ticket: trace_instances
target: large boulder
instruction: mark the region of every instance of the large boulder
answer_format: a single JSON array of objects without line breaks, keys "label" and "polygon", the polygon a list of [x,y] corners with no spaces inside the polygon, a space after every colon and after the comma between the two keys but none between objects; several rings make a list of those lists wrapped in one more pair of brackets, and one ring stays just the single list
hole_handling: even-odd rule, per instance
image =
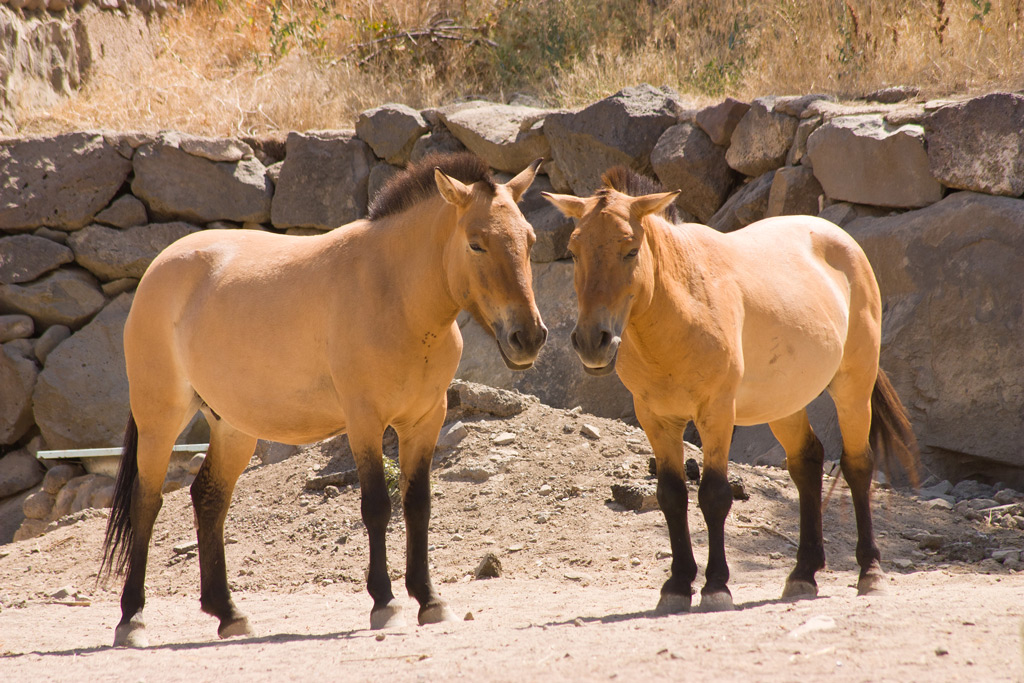
[{"label": "large boulder", "polygon": [[0,458],[0,499],[22,492],[35,486],[42,481],[46,470],[27,450],[22,449],[8,453]]},{"label": "large boulder", "polygon": [[33,319],[27,315],[17,314],[11,314],[7,315],[0,315],[0,343],[5,343],[17,339],[26,339],[32,337],[35,331],[35,327]]},{"label": "large boulder", "polygon": [[[573,220],[566,217],[542,196],[543,192],[555,192],[549,179],[543,175],[537,175],[534,182],[519,202],[519,207],[527,221],[533,227],[537,240],[530,253],[530,260],[535,263],[546,263],[568,257],[567,244],[575,225]],[[501,175],[498,179],[503,182],[507,182],[507,176]]]},{"label": "large boulder", "polygon": [[126,292],[106,306],[95,319],[50,353],[45,368],[39,376],[33,396],[35,420],[48,446],[55,449],[117,446],[121,443],[128,412],[128,388],[122,339],[123,327],[134,295]]},{"label": "large boulder", "polygon": [[464,312],[459,319],[464,341],[463,356],[456,376],[461,379],[506,389],[513,389],[538,396],[545,404],[565,408],[580,406],[589,413],[612,418],[627,417],[633,414],[632,397],[614,374],[602,378],[587,375],[569,341],[571,331],[575,324],[577,310],[573,284],[573,266],[571,262],[559,261],[533,265],[533,284],[538,306],[549,331],[548,340],[533,368],[519,373],[508,369],[502,361],[494,339]]},{"label": "large boulder", "polygon": [[223,220],[260,223],[269,221],[273,186],[262,163],[253,157],[250,148],[248,157],[233,161],[215,161],[211,159],[233,158],[242,151],[230,145],[223,148],[214,141],[166,134],[155,142],[144,144],[136,151],[133,158],[134,178],[131,185],[133,194],[144,202],[153,216],[165,220],[179,219],[201,223]]},{"label": "large boulder", "polygon": [[198,227],[182,222],[151,224],[120,230],[94,224],[72,234],[67,241],[74,253],[76,262],[105,282],[122,278],[141,278],[151,261],[165,248],[185,235],[198,231]]},{"label": "large boulder", "polygon": [[371,147],[376,156],[393,165],[404,166],[410,159],[410,155],[417,140],[430,130],[422,115],[416,110],[402,104],[387,104],[362,112],[358,117],[355,128],[356,134]]},{"label": "large boulder", "polygon": [[0,141],[0,229],[9,231],[32,230],[42,225],[69,231],[83,227],[91,221],[94,215],[108,204],[126,180],[132,164],[112,147],[106,144],[102,135],[97,133],[71,133],[49,138],[20,138]]},{"label": "large boulder", "polygon": [[723,204],[736,181],[737,176],[725,160],[726,148],[716,144],[703,130],[689,123],[681,123],[667,129],[661,136],[651,154],[652,167],[665,189],[682,191],[675,203],[680,208],[702,221],[706,223]]},{"label": "large boulder", "polygon": [[715,145],[728,147],[736,127],[750,108],[750,104],[729,97],[717,105],[709,106],[696,113],[695,122],[710,138]]},{"label": "large boulder", "polygon": [[144,204],[131,194],[126,194],[117,199],[108,207],[96,215],[95,222],[104,224],[123,229],[145,224],[148,220],[147,212]]},{"label": "large boulder", "polygon": [[105,298],[95,278],[89,272],[73,267],[67,267],[54,271],[35,281],[24,284],[0,284],[0,312],[16,312],[31,316],[40,328],[60,324],[77,329],[103,307]]},{"label": "large boulder", "polygon": [[785,162],[799,122],[797,118],[776,110],[776,98],[756,98],[751,104],[750,108],[735,127],[726,156],[729,166],[747,176],[760,176],[781,167]]},{"label": "large boulder", "polygon": [[731,195],[725,203],[711,218],[708,225],[722,232],[731,232],[741,228],[765,217],[767,213],[769,198],[775,174],[773,170],[752,179]]},{"label": "large boulder", "polygon": [[811,133],[807,141],[807,153],[816,176],[827,196],[832,199],[893,208],[914,208],[928,205],[942,198],[943,188],[931,174],[924,144],[924,129],[915,123],[892,127],[879,114],[835,117]]},{"label": "large boulder", "polygon": [[453,111],[439,110],[440,119],[453,135],[471,151],[479,156],[492,168],[505,172],[518,173],[535,160],[550,156],[550,148],[542,129],[544,117],[548,111],[531,107],[488,103],[480,103],[475,107],[463,107]]},{"label": "large boulder", "polygon": [[74,260],[74,255],[69,248],[50,239],[24,234],[0,238],[0,284],[29,282],[61,266]]},{"label": "large boulder", "polygon": [[1024,194],[1024,95],[1013,93],[995,93],[942,107],[925,119],[927,149],[931,172],[940,182],[949,187],[1007,196],[1018,197]]},{"label": "large boulder", "polygon": [[819,202],[823,192],[820,184],[815,177],[811,168],[804,166],[786,166],[775,171],[772,182],[765,217],[788,215],[818,215],[820,209]]},{"label": "large boulder", "polygon": [[0,444],[9,444],[17,442],[29,429],[33,424],[32,395],[38,373],[36,364],[19,353],[9,345],[5,344],[0,349]]},{"label": "large boulder", "polygon": [[963,467],[978,466],[980,461],[1024,468],[1024,422],[1020,413],[1024,398],[1024,279],[1015,275],[1024,273],[1024,201],[960,191],[925,209],[889,217],[857,219],[845,226],[869,254],[884,298],[882,363],[908,408],[921,445],[938,466],[955,475],[973,474]]},{"label": "large boulder", "polygon": [[370,147],[350,131],[290,133],[286,145],[286,154],[273,200],[271,219],[275,227],[283,229],[305,227],[329,230],[358,219],[366,214],[368,181],[371,168],[376,162]]},{"label": "large boulder", "polygon": [[644,84],[639,86],[628,88],[576,112],[549,114],[544,121],[543,130],[551,149],[552,156],[569,184],[578,196],[588,196],[602,186],[600,177],[609,167],[621,164],[651,176],[650,156],[657,142],[666,129],[678,122],[683,110],[675,94]]}]

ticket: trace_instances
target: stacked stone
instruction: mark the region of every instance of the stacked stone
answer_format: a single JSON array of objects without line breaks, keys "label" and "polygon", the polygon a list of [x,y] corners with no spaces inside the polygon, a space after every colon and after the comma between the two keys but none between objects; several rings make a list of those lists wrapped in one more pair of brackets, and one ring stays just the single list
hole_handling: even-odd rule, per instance
[{"label": "stacked stone", "polygon": [[[486,333],[465,315],[458,319],[466,341],[459,377],[534,394],[547,403],[616,418],[631,413],[632,399],[615,377],[585,376],[568,342],[576,311],[566,244],[573,225],[542,199],[541,190],[587,195],[599,187],[603,170],[618,163],[660,179],[667,189],[682,189],[677,202],[684,215],[727,233],[766,216],[817,213],[843,226],[861,242],[876,268],[886,305],[882,361],[911,411],[920,441],[950,478],[983,473],[1013,480],[992,468],[1024,467],[1023,394],[1024,279],[1010,275],[1024,272],[1024,96],[998,93],[960,102],[840,104],[825,96],[769,97],[692,109],[673,91],[644,85],[622,91],[577,111],[552,111],[527,106],[473,101],[425,111],[389,104],[360,114],[355,130],[294,133],[278,138],[213,139],[171,132],[156,134],[81,132],[46,138],[0,139],[0,453],[0,475],[41,448],[81,448],[119,444],[128,407],[121,332],[139,278],[158,251],[185,234],[208,228],[255,229],[298,235],[320,234],[366,215],[368,199],[401,167],[434,151],[472,150],[505,179],[539,157],[546,158],[541,174],[520,205],[539,236],[532,255],[537,302],[552,334],[534,370],[520,374],[506,370]],[[744,452],[753,460],[773,446],[764,429]],[[0,503],[39,484],[39,467],[22,489],[0,491]]]}]

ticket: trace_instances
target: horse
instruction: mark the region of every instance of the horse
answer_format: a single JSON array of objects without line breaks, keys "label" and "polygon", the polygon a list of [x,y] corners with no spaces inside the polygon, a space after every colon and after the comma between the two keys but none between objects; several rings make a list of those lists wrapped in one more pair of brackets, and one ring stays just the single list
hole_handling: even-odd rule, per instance
[{"label": "horse", "polygon": [[392,513],[382,462],[382,435],[392,425],[399,438],[400,491],[407,530],[406,588],[419,603],[419,624],[451,620],[451,612],[430,583],[428,557],[431,459],[446,412],[446,392],[461,359],[462,339],[455,317],[465,308],[494,338],[506,366],[519,371],[531,367],[548,333],[534,301],[529,254],[537,236],[516,205],[535,177],[541,159],[502,185],[478,157],[465,154],[427,157],[395,175],[373,199],[367,217],[317,236],[292,236],[249,230],[206,230],[181,238],[158,255],[140,280],[124,329],[124,353],[129,386],[130,413],[105,540],[101,575],[126,574],[114,646],[145,646],[144,585],[148,549],[174,440],[200,409],[210,425],[210,448],[190,490],[197,525],[202,610],[219,619],[219,637],[251,634],[248,618],[234,605],[227,583],[224,550],[224,523],[235,483],[253,455],[258,438],[303,445],[347,432],[356,463],[361,491],[361,512],[369,537],[368,591],[373,600],[369,624],[374,630],[402,623],[401,606],[394,597],[387,569],[385,534]]},{"label": "horse", "polygon": [[615,372],[633,395],[636,415],[652,446],[656,460],[657,499],[666,518],[673,555],[670,575],[663,585],[656,613],[688,612],[697,571],[687,523],[687,492],[681,435],[691,420],[702,438],[704,470],[697,501],[707,523],[709,552],[699,609],[713,611],[733,609],[724,544],[724,524],[733,500],[726,467],[734,426],[767,424],[786,452],[787,467],[799,493],[800,533],[796,565],[785,582],[783,600],[817,596],[816,572],[824,566],[821,507],[823,448],[809,423],[805,407],[826,389],[835,403],[843,444],[841,469],[851,491],[857,527],[858,594],[881,592],[885,581],[872,528],[870,490],[876,456],[899,463],[916,477],[917,448],[907,414],[886,374],[880,368],[881,305],[878,285],[865,253],[843,229],[821,218],[806,216],[772,217],[726,235],[701,224],[676,223],[674,201],[679,192],[664,192],[655,182],[619,166],[603,175],[604,187],[588,198],[545,193],[547,200],[578,222],[570,238],[579,315],[570,340],[586,371],[594,376]]}]

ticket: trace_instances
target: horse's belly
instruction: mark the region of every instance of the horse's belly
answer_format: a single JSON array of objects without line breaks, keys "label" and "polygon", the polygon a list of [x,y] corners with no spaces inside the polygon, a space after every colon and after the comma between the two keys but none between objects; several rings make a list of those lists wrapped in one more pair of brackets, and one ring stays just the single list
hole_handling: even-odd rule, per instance
[{"label": "horse's belly", "polygon": [[793,414],[802,409],[825,390],[838,370],[842,357],[842,347],[838,344],[833,347],[816,345],[801,349],[792,347],[745,365],[743,378],[736,394],[736,425],[747,426],[767,423]]}]

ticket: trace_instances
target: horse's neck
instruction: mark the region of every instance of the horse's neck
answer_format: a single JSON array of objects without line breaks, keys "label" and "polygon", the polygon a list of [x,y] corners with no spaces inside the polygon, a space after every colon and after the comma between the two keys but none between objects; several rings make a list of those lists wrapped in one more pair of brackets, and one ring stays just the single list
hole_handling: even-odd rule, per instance
[{"label": "horse's neck", "polygon": [[423,200],[415,206],[398,214],[387,216],[371,223],[364,237],[370,247],[362,258],[369,259],[365,266],[376,271],[381,279],[383,290],[388,293],[388,300],[381,302],[382,306],[400,307],[405,321],[425,331],[449,326],[460,311],[449,290],[444,260],[444,250],[454,226],[454,209],[440,198]]},{"label": "horse's neck", "polygon": [[641,303],[634,310],[630,318],[630,330],[641,338],[653,335],[661,336],[660,328],[666,316],[687,325],[698,309],[703,307],[708,295],[700,265],[702,259],[703,245],[698,231],[704,227],[687,224],[674,226],[660,217],[651,217],[645,228],[652,259],[639,299]]}]

